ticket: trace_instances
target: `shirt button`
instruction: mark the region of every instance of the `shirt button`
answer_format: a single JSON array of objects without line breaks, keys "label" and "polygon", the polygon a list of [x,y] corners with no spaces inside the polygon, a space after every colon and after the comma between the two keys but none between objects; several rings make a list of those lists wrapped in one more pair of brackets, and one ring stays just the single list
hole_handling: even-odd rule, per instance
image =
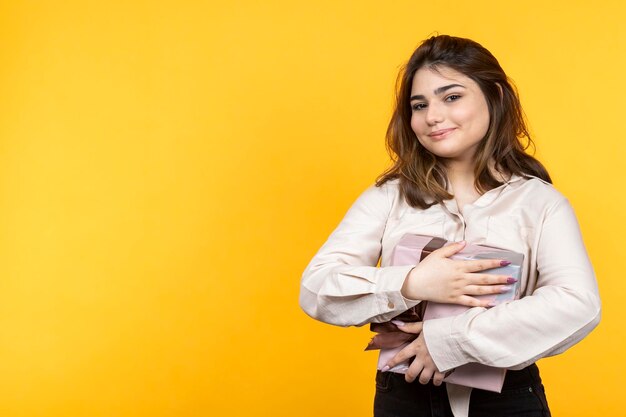
[{"label": "shirt button", "polygon": [[395,308],[395,304],[394,303],[390,301],[389,303],[388,301],[388,305],[387,305],[389,309],[393,309]]}]

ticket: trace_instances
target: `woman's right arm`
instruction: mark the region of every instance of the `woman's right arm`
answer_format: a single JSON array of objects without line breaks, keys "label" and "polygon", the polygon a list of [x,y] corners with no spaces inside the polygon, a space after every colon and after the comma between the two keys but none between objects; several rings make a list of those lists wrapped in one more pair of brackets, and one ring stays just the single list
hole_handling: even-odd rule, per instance
[{"label": "woman's right arm", "polygon": [[414,265],[402,266],[376,267],[381,254],[381,242],[392,203],[389,183],[379,187],[372,185],[362,193],[350,208],[338,226],[313,258],[303,273],[300,294],[300,306],[309,316],[324,322],[341,326],[361,325],[372,322],[385,322],[415,305],[420,301],[406,299],[401,292],[404,281]]}]

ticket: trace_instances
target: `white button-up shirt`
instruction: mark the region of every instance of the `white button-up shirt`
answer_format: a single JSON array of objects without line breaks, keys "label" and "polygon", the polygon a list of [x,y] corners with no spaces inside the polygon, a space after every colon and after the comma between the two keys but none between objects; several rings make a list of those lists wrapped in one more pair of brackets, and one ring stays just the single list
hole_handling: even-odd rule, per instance
[{"label": "white button-up shirt", "polygon": [[[449,241],[465,240],[469,243],[499,247],[524,254],[520,299],[488,309],[476,307],[456,316],[426,321],[423,330],[426,345],[439,371],[445,372],[467,363],[475,362],[501,368],[520,369],[543,357],[560,353],[579,341],[599,323],[601,306],[595,276],[583,243],[577,220],[570,204],[552,185],[534,177],[524,178],[514,175],[508,182],[485,193],[472,204],[465,205],[461,215],[453,198],[424,210],[411,207],[399,195],[398,180],[389,181],[380,187],[372,185],[362,193],[304,271],[301,284],[300,305],[308,315],[323,322],[345,326],[388,321],[421,301],[404,298],[400,291],[408,272],[415,266],[390,266],[391,252],[403,234],[410,233],[441,237]],[[456,386],[447,388],[455,416],[467,415],[470,390]]]}]

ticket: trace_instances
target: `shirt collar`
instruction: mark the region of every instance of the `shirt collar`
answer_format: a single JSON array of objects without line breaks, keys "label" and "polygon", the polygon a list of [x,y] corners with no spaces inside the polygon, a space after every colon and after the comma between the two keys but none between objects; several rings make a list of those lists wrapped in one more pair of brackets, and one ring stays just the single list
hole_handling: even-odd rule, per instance
[{"label": "shirt collar", "polygon": [[[504,181],[501,185],[486,192],[482,195],[475,201],[470,205],[477,207],[485,207],[489,205],[506,189],[514,184],[518,183],[526,178],[515,174],[512,174],[508,180]],[[447,200],[443,202],[445,207],[450,211],[457,214],[458,210],[457,205],[455,199]],[[449,183],[447,187],[448,192],[452,192],[451,191]]]},{"label": "shirt collar", "polygon": [[512,174],[510,178],[501,185],[486,192],[477,199],[473,204],[474,205],[480,207],[485,207],[492,203],[505,189],[509,188],[513,184],[521,182],[525,178],[516,174]]}]

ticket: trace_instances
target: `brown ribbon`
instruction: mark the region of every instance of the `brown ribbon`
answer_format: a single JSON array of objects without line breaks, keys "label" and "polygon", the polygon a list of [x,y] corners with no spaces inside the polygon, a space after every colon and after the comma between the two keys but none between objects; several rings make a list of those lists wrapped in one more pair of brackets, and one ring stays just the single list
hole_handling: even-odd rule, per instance
[{"label": "brown ribbon", "polygon": [[[370,331],[378,333],[370,341],[365,350],[374,350],[384,348],[394,348],[418,338],[417,334],[406,333],[399,330],[396,325],[389,321],[381,323],[370,323]],[[398,320],[404,322],[417,322],[422,320],[426,302],[421,303],[394,317],[393,320]],[[447,241],[441,238],[435,237],[428,242],[421,251],[420,260],[421,261],[432,252],[444,246]]]},{"label": "brown ribbon", "polygon": [[434,251],[444,246],[447,241],[444,239],[436,237],[435,237],[426,245],[425,245],[421,252],[420,261],[424,260],[423,259]]}]

